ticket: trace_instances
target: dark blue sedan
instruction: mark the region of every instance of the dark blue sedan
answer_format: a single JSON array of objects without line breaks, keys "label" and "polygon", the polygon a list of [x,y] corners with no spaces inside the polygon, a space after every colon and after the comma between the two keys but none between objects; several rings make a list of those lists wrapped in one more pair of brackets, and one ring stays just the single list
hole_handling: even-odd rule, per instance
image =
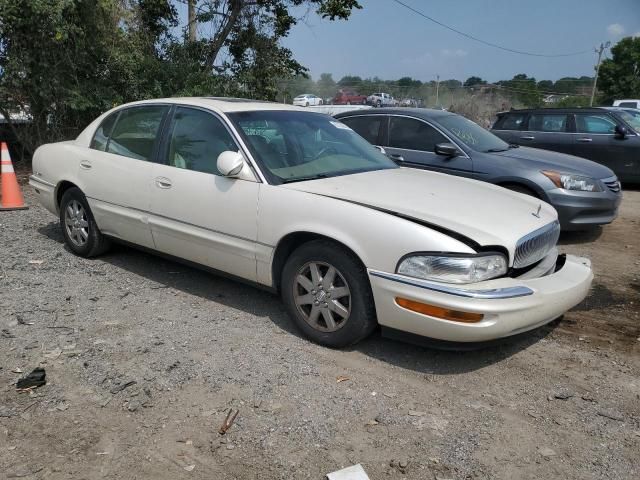
[{"label": "dark blue sedan", "polygon": [[550,151],[509,144],[473,122],[459,115],[440,110],[422,109],[390,108],[339,113],[335,117],[350,127],[374,145],[384,148],[388,156],[403,166],[431,170],[480,180],[503,186],[509,189],[540,198],[556,207],[563,230],[576,230],[610,223],[615,219],[622,196],[620,184],[614,172],[606,166],[574,156]]}]

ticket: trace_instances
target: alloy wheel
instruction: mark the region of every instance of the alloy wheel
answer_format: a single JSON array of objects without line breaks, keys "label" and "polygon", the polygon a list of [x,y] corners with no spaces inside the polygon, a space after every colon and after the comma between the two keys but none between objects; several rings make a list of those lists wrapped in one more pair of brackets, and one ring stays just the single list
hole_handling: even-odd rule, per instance
[{"label": "alloy wheel", "polygon": [[76,200],[72,200],[67,206],[65,210],[64,222],[68,237],[73,244],[79,247],[83,247],[87,243],[89,236],[89,224],[86,211],[80,202]]},{"label": "alloy wheel", "polygon": [[322,262],[308,262],[300,268],[294,280],[293,285],[294,300],[298,311],[302,317],[312,328],[324,332],[333,332],[343,327],[348,321],[351,311],[351,294],[350,289],[343,275],[332,265]]}]

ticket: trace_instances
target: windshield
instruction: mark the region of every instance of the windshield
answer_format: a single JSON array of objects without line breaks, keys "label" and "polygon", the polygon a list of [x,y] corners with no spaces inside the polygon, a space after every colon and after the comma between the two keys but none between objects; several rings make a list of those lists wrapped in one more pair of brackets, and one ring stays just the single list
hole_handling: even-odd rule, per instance
[{"label": "windshield", "polygon": [[617,112],[619,116],[637,132],[640,133],[640,110],[620,110]]},{"label": "windshield", "polygon": [[315,113],[292,111],[251,111],[230,113],[227,115],[242,134],[252,154],[260,164],[269,181],[277,184],[392,168],[398,168],[396,164],[344,124],[326,115]]},{"label": "windshield", "polygon": [[504,151],[509,149],[509,145],[498,137],[481,127],[477,124],[459,115],[447,115],[438,118],[438,122],[458,139],[471,149],[483,152],[491,152]]}]

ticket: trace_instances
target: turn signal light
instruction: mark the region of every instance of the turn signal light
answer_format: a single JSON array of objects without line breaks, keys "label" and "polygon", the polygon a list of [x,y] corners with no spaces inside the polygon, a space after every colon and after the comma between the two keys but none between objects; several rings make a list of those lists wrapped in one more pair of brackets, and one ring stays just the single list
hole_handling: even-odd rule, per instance
[{"label": "turn signal light", "polygon": [[459,311],[444,308],[410,300],[404,298],[396,297],[396,303],[403,308],[419,313],[430,316],[447,320],[466,323],[476,323],[480,321],[484,318],[483,314]]}]

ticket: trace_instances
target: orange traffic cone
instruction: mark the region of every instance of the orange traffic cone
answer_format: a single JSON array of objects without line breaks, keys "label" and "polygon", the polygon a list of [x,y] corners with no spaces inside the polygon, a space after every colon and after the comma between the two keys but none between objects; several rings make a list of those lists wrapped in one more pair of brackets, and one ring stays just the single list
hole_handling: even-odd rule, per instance
[{"label": "orange traffic cone", "polygon": [[17,179],[10,157],[9,151],[6,143],[2,141],[0,149],[0,172],[1,188],[0,211],[5,210],[11,210],[26,209],[29,208],[25,206],[23,197],[18,184]]}]

